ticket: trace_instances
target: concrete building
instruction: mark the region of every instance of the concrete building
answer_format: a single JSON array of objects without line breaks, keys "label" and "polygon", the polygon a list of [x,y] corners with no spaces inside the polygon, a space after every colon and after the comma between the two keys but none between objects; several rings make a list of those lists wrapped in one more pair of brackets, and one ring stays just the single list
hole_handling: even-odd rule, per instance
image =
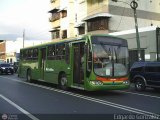
[{"label": "concrete building", "polygon": [[0,62],[6,61],[5,60],[5,52],[6,50],[5,45],[5,41],[4,43],[1,39],[0,44]]},{"label": "concrete building", "polygon": [[[139,30],[140,44],[140,48],[142,56],[142,60],[145,61],[160,61],[160,28],[159,28],[156,26],[149,26],[151,27],[147,27],[141,28]],[[118,36],[118,37],[126,39],[128,43],[129,49],[129,56],[130,62],[131,64],[138,60],[137,47],[136,37],[136,33],[135,29],[131,29],[133,30],[129,30],[118,32],[110,33],[110,35]]]},{"label": "concrete building", "polygon": [[[16,62],[20,59],[19,58],[20,49],[23,48],[23,39],[21,38],[19,38],[15,40],[1,40],[0,45],[0,61],[4,61],[8,63],[11,63]],[[43,40],[25,40],[24,43],[24,47],[27,47],[36,45],[48,42],[51,42],[46,40],[42,41]]]},{"label": "concrete building", "polygon": [[50,23],[51,21],[52,27],[51,31],[52,39],[59,40],[57,39],[62,39],[74,36],[75,35],[74,31],[75,17],[74,4],[74,0],[51,0],[51,10],[48,12],[52,15],[51,16],[49,19]]},{"label": "concrete building", "polygon": [[[67,37],[68,38],[78,36],[82,34],[91,33],[108,33],[120,31],[124,30],[133,29],[135,28],[135,25],[133,11],[130,6],[130,4],[132,0],[121,0],[121,2],[114,2],[111,0],[51,0],[51,9],[49,12],[51,16],[49,20],[50,20],[52,27],[51,31],[52,37],[53,40],[57,40],[62,39]],[[155,25],[156,26],[160,26],[160,1],[158,0],[135,0],[138,4],[137,12],[138,20],[138,24],[140,28],[143,27]]]}]

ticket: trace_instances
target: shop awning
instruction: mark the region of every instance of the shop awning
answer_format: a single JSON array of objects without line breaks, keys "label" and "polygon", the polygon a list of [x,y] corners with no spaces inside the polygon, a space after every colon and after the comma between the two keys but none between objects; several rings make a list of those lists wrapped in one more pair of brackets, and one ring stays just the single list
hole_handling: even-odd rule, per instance
[{"label": "shop awning", "polygon": [[87,21],[88,21],[88,20],[100,17],[105,17],[109,18],[113,16],[114,15],[112,15],[108,13],[97,13],[99,14],[90,15],[92,16],[88,16],[82,20]]},{"label": "shop awning", "polygon": [[86,27],[84,25],[86,24],[83,22],[81,22],[77,24],[76,23],[75,28],[84,27]]},{"label": "shop awning", "polygon": [[55,28],[51,30],[48,32],[52,32],[59,31],[61,29]]},{"label": "shop awning", "polygon": [[50,13],[54,13],[58,11],[59,11],[59,7],[56,7],[52,9],[48,12]]}]

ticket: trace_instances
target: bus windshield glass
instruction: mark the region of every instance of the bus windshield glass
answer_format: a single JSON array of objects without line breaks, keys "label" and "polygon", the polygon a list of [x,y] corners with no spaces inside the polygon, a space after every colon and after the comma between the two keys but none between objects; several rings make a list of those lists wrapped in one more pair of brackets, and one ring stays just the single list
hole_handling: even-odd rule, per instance
[{"label": "bus windshield glass", "polygon": [[106,37],[100,36],[102,37],[92,37],[93,56],[94,70],[94,71],[96,74],[97,75],[105,77],[105,76],[110,77],[117,77],[126,76],[128,72],[128,62],[129,64],[128,57],[128,50],[127,43],[125,40],[117,38],[110,37]]}]

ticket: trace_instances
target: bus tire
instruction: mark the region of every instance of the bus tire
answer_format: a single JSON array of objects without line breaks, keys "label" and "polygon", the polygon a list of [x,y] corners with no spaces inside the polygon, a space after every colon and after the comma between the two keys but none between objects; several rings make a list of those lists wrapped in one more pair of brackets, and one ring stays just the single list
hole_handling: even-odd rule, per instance
[{"label": "bus tire", "polygon": [[31,78],[31,70],[27,70],[27,74],[26,78],[27,80],[25,81],[30,82],[32,81]]},{"label": "bus tire", "polygon": [[64,90],[68,90],[67,84],[68,80],[67,82],[67,78],[64,72],[63,74],[61,74],[59,82],[60,86],[61,89]]},{"label": "bus tire", "polygon": [[135,83],[135,90],[138,91],[144,91],[146,87],[144,81],[145,80],[141,80],[143,79],[138,78]]}]

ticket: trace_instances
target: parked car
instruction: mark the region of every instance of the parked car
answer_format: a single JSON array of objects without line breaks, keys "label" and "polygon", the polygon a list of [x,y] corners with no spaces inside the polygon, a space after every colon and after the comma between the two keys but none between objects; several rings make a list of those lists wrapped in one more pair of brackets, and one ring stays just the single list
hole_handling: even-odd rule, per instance
[{"label": "parked car", "polygon": [[16,74],[18,69],[19,63],[19,62],[14,62],[14,70]]},{"label": "parked car", "polygon": [[10,64],[6,63],[2,63],[1,65],[0,63],[0,74],[8,74],[9,73],[14,74],[14,69]]},{"label": "parked car", "polygon": [[135,88],[137,91],[141,91],[145,90],[146,87],[150,87],[154,88],[159,91],[160,89],[160,62],[138,62],[134,63],[130,70],[130,81],[134,83],[135,83]]},{"label": "parked car", "polygon": [[13,62],[15,63],[10,63],[10,65],[14,68],[14,72],[17,73],[18,67],[19,62]]}]

